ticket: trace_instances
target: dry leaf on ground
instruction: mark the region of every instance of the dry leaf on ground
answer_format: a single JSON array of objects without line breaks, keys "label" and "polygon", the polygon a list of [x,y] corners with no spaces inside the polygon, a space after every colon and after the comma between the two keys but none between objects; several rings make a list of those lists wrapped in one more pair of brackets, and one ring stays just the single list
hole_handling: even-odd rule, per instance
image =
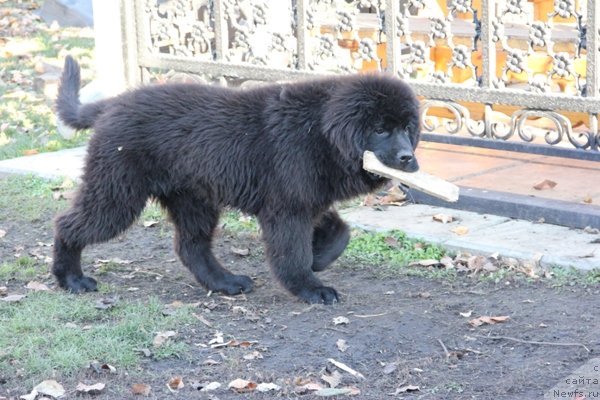
[{"label": "dry leaf on ground", "polygon": [[450,230],[452,232],[460,236],[465,235],[469,232],[469,228],[465,226],[459,226]]},{"label": "dry leaf on ground", "polygon": [[250,250],[247,248],[240,248],[234,247],[232,246],[230,250],[231,250],[232,253],[242,257],[248,256],[250,254]]},{"label": "dry leaf on ground", "polygon": [[471,317],[473,310],[470,310],[466,312],[459,312],[459,314],[463,317],[467,318]]},{"label": "dry leaf on ground", "polygon": [[46,380],[35,386],[33,390],[40,394],[57,398],[62,396],[65,394],[65,390],[61,384],[54,380]]},{"label": "dry leaf on ground", "polygon": [[263,393],[266,392],[274,391],[278,391],[282,388],[280,386],[274,383],[261,383],[257,385],[256,390]]},{"label": "dry leaf on ground", "polygon": [[75,390],[80,394],[85,394],[96,395],[101,393],[104,389],[106,385],[103,383],[98,383],[91,385],[87,385],[83,383],[79,382]]},{"label": "dry leaf on ground", "polygon": [[420,390],[419,386],[413,385],[407,385],[396,389],[396,390],[393,394],[393,395],[397,395],[403,393],[413,392],[418,391]]},{"label": "dry leaf on ground", "polygon": [[455,219],[452,215],[442,214],[436,214],[432,217],[434,221],[440,222],[444,224],[449,223],[455,221]]},{"label": "dry leaf on ground", "polygon": [[237,392],[240,393],[246,393],[254,391],[257,387],[257,384],[254,382],[238,378],[232,381],[228,384],[228,388],[232,389]]},{"label": "dry leaf on ground", "polygon": [[147,221],[143,221],[143,227],[147,228],[156,226],[157,224],[158,226],[159,221],[155,220],[145,220]]},{"label": "dry leaf on ground", "polygon": [[95,306],[95,308],[105,310],[109,309],[115,306],[119,299],[117,295],[113,297],[108,297],[102,298],[96,301]]},{"label": "dry leaf on ground", "polygon": [[346,325],[350,323],[349,319],[347,317],[343,316],[339,316],[334,318],[333,319],[333,324],[336,325]]},{"label": "dry leaf on ground", "polygon": [[34,281],[30,281],[26,286],[27,289],[35,291],[50,291],[50,288],[46,285],[40,282]]},{"label": "dry leaf on ground", "polygon": [[207,384],[200,390],[205,392],[209,391],[213,391],[218,389],[222,386],[221,383],[217,382],[211,382]]},{"label": "dry leaf on ground", "polygon": [[486,324],[492,324],[501,323],[506,321],[510,319],[510,317],[508,316],[480,316],[482,317],[475,318],[469,321],[469,322],[472,326],[477,327]]},{"label": "dry leaf on ground", "polygon": [[398,364],[394,362],[393,362],[385,365],[382,371],[384,374],[388,375],[397,370]]},{"label": "dry leaf on ground", "polygon": [[149,396],[149,395],[151,391],[151,386],[146,384],[143,384],[137,383],[132,385],[131,390],[132,394],[136,395]]},{"label": "dry leaf on ground", "polygon": [[345,339],[339,339],[336,341],[336,345],[339,351],[344,352],[348,349],[348,346]]},{"label": "dry leaf on ground", "polygon": [[168,331],[164,332],[157,332],[157,333],[153,340],[153,346],[155,347],[159,347],[165,343],[170,337],[174,337],[177,333],[174,331]]},{"label": "dry leaf on ground", "polygon": [[542,181],[532,187],[537,190],[543,190],[550,189],[554,188],[557,184],[557,183],[551,180],[545,179],[547,180]]},{"label": "dry leaf on ground", "polygon": [[262,354],[258,351],[256,351],[256,350],[252,352],[244,355],[243,358],[246,360],[250,360],[261,359],[263,358]]},{"label": "dry leaf on ground", "polygon": [[0,229],[0,238],[4,238],[6,235],[6,231],[2,229]]},{"label": "dry leaf on ground", "polygon": [[22,300],[22,299],[26,297],[26,295],[16,294],[11,294],[13,295],[8,295],[4,297],[0,298],[1,301],[8,302],[18,302]]},{"label": "dry leaf on ground", "polygon": [[321,379],[326,382],[329,386],[330,388],[334,388],[338,386],[341,382],[342,380],[342,375],[337,371],[335,370],[330,373],[326,373],[322,375],[321,374]]},{"label": "dry leaf on ground", "polygon": [[168,382],[166,386],[171,392],[175,392],[183,388],[186,385],[184,385],[182,377],[176,376],[171,378]]}]

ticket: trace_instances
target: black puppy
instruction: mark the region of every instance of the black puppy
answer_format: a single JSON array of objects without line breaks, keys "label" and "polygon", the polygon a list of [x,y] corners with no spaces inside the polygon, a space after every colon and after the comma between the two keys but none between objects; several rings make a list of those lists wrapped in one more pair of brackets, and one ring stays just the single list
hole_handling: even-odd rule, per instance
[{"label": "black puppy", "polygon": [[380,75],[356,75],[240,90],[193,84],[168,84],[143,87],[104,101],[83,105],[79,104],[80,68],[71,57],[67,57],[57,101],[58,114],[66,124],[77,129],[92,128],[96,131],[90,140],[82,183],[71,208],[56,219],[53,272],[61,286],[74,292],[96,290],[96,280],[83,275],[80,264],[81,252],[86,245],[109,240],[127,229],[141,213],[148,198],[155,198],[167,210],[176,228],[175,248],[182,262],[206,289],[231,294],[252,291],[252,280],[246,276],[233,274],[221,266],[211,251],[211,242],[222,206],[232,206],[257,217],[262,229],[269,262],[277,279],[292,293],[308,302],[329,304],[339,299],[335,289],[323,285],[313,272],[322,270],[340,256],[349,241],[348,228],[331,206],[335,202],[369,192],[383,185],[385,180],[362,170],[362,155],[365,150],[372,150],[380,161],[391,167],[414,172],[418,167],[413,151],[418,141],[419,125],[418,102],[409,87],[398,79]]}]

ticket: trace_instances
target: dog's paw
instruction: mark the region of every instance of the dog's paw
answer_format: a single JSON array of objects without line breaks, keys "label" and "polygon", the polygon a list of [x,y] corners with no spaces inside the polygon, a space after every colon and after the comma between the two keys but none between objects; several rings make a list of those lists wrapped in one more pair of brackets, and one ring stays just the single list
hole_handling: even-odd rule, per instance
[{"label": "dog's paw", "polygon": [[219,281],[209,286],[209,290],[223,293],[229,295],[235,295],[243,293],[248,293],[252,291],[253,287],[253,282],[251,278],[245,275],[241,275],[229,274]]},{"label": "dog's paw", "polygon": [[97,291],[97,284],[96,280],[90,277],[83,275],[79,276],[73,275],[68,275],[60,282],[60,286],[69,291],[73,293],[79,293],[91,291]]},{"label": "dog's paw", "polygon": [[298,294],[298,297],[311,304],[323,304],[330,305],[334,303],[339,301],[339,298],[337,292],[334,288],[330,287],[322,286],[307,288],[302,289]]}]

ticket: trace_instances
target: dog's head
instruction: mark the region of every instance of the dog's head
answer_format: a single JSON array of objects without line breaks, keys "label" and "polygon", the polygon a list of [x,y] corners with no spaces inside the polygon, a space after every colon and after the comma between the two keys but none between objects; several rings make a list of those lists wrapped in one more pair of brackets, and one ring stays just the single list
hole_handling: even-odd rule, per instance
[{"label": "dog's head", "polygon": [[340,79],[340,80],[327,104],[323,119],[323,132],[349,162],[360,164],[365,150],[371,150],[382,163],[392,168],[414,173],[419,168],[414,152],[419,140],[420,129],[419,116],[419,103],[410,87],[398,79],[381,75],[358,75]]}]

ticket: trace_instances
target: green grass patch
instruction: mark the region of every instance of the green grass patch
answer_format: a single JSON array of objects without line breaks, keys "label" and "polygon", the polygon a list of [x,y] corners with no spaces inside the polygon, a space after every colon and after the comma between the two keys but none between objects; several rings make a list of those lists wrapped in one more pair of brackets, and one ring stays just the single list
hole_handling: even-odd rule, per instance
[{"label": "green grass patch", "polygon": [[46,378],[53,370],[67,376],[82,370],[93,360],[110,364],[119,369],[129,368],[138,364],[142,358],[138,349],[147,348],[152,350],[154,359],[181,357],[187,352],[187,345],[172,338],[158,348],[153,348],[152,341],[157,332],[179,329],[194,322],[191,308],[185,306],[177,309],[174,315],[165,316],[162,312],[164,306],[157,298],[150,298],[146,301],[118,302],[114,308],[107,310],[99,310],[94,307],[95,297],[73,295],[62,292],[33,292],[18,303],[0,303],[0,373],[13,376],[19,371],[33,382],[40,378]]},{"label": "green grass patch", "polygon": [[400,231],[393,231],[382,233],[355,230],[349,244],[344,254],[348,259],[362,264],[377,265],[383,264],[393,268],[404,267],[414,261],[429,259],[439,259],[445,255],[445,251],[442,247],[429,244],[419,240],[409,239],[406,234]]},{"label": "green grass patch", "polygon": [[255,217],[245,215],[239,211],[229,209],[224,211],[221,215],[220,220],[220,224],[221,228],[227,231],[234,232],[258,232],[259,228],[258,224]]},{"label": "green grass patch", "polygon": [[0,280],[5,281],[13,279],[22,280],[30,280],[42,273],[45,272],[46,266],[41,266],[34,258],[27,256],[20,256],[12,262],[2,262],[0,265]]},{"label": "green grass patch", "polygon": [[61,180],[49,180],[33,176],[10,176],[0,180],[0,220],[8,220],[30,222],[46,219],[51,222],[48,214],[53,214],[66,208],[69,203],[64,200],[53,200],[53,189],[59,186],[64,182]]}]

